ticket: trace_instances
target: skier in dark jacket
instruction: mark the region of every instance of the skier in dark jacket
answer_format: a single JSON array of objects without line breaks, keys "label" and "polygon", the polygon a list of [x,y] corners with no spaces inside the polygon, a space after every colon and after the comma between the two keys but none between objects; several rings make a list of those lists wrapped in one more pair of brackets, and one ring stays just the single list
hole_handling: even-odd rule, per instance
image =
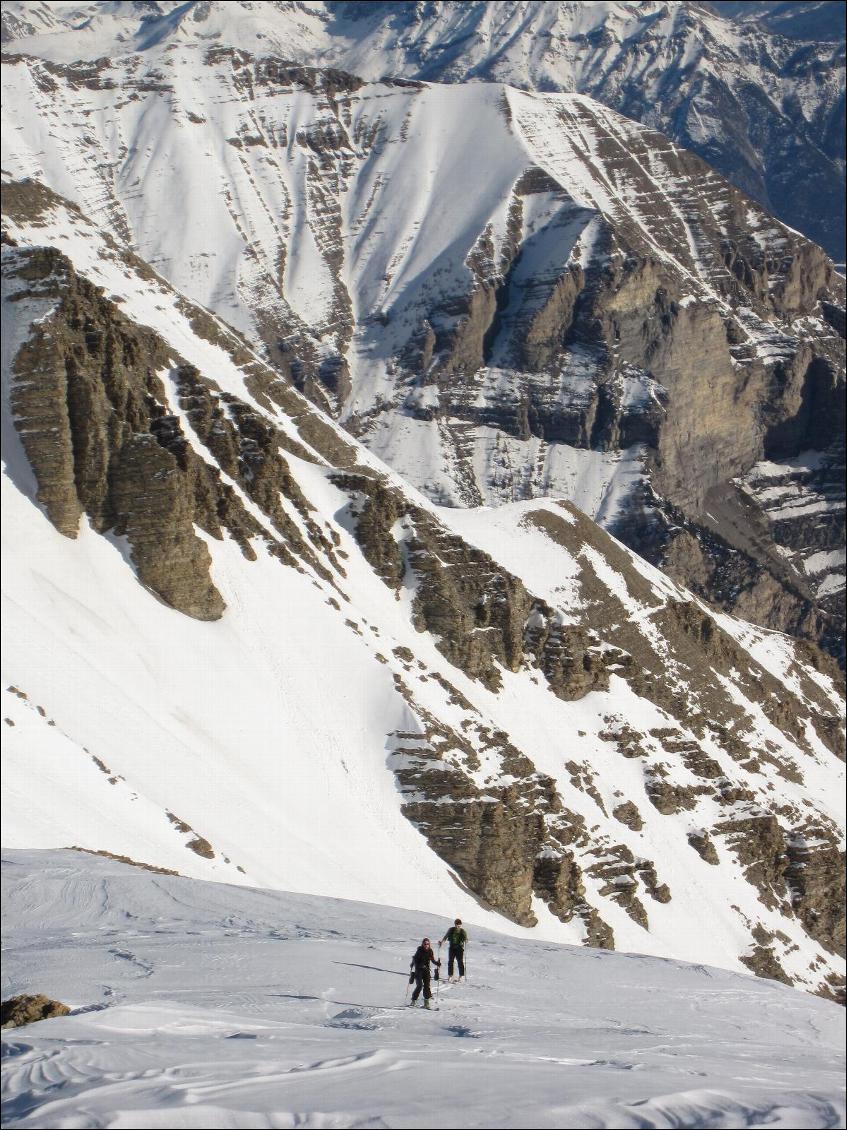
[{"label": "skier in dark jacket", "polygon": [[422,990],[424,997],[424,1007],[431,1008],[430,1002],[432,994],[430,986],[430,962],[439,968],[440,962],[435,956],[428,938],[424,938],[421,944],[415,952],[410,965],[411,971],[414,978],[415,986],[410,1005],[414,1006]]},{"label": "skier in dark jacket", "polygon": [[448,952],[448,979],[453,979],[454,961],[458,967],[459,979],[463,978],[465,974],[464,957],[464,949],[468,939],[467,933],[463,927],[461,919],[457,918],[452,926],[446,932],[440,944],[447,940],[449,945]]}]

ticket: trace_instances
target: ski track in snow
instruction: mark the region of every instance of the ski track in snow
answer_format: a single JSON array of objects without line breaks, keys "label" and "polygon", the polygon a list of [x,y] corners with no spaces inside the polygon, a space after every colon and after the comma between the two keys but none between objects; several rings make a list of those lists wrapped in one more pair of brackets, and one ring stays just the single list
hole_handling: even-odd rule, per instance
[{"label": "ski track in snow", "polygon": [[775,984],[700,965],[508,938],[470,925],[467,984],[443,985],[437,1013],[404,1006],[409,956],[423,934],[439,938],[448,922],[393,908],[167,877],[73,852],[6,851],[2,862],[8,925],[2,996],[43,990],[75,1008],[71,1016],[3,1033],[5,1126],[14,1127],[722,1127],[832,1127],[845,1125],[839,1051],[843,1044],[843,1014],[836,1006]]}]

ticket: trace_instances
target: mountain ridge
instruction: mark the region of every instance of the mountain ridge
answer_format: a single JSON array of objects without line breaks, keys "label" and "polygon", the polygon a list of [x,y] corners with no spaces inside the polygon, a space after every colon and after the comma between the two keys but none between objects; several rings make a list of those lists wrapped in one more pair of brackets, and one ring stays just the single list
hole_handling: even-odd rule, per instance
[{"label": "mountain ridge", "polygon": [[[236,327],[304,391],[438,502],[478,505],[547,494],[567,496],[652,560],[694,584],[705,598],[773,628],[816,639],[839,655],[844,592],[842,538],[843,284],[821,252],[773,220],[672,141],[623,119],[582,95],[531,95],[492,85],[367,84],[334,71],[310,70],[219,45],[166,47],[157,63],[142,54],[96,64],[55,64],[20,57],[4,65],[9,113],[3,164],[16,176],[36,176],[72,198],[182,290]],[[21,132],[44,141],[37,153]]]},{"label": "mountain ridge", "polygon": [[[429,906],[443,913],[489,913],[552,938],[693,955],[837,996],[844,934],[837,893],[843,740],[837,673],[814,651],[714,612],[628,551],[569,504],[535,499],[490,511],[438,509],[326,418],[217,319],[193,305],[77,208],[31,183],[5,186],[5,372],[4,602],[17,648],[4,663],[6,734],[5,834],[10,845],[76,846],[122,854],[202,877]],[[708,940],[694,928],[706,899],[719,923]]]},{"label": "mountain ridge", "polygon": [[4,16],[8,50],[33,48],[60,62],[158,50],[169,43],[223,42],[252,52],[277,54],[301,65],[341,68],[371,80],[389,77],[445,82],[502,81],[526,90],[587,93],[627,116],[670,135],[685,148],[692,149],[769,210],[822,245],[840,262],[844,257],[844,224],[841,206],[844,187],[844,38],[800,43],[769,30],[763,22],[724,19],[707,5],[675,2],[638,4],[528,3],[370,4],[284,3],[113,5],[107,10],[91,4],[52,6],[6,4]]}]

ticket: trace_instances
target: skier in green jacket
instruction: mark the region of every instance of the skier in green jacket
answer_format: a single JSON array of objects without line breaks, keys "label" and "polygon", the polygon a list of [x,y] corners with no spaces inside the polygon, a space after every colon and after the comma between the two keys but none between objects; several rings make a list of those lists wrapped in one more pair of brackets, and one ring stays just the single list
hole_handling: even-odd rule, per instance
[{"label": "skier in green jacket", "polygon": [[449,945],[448,952],[448,980],[453,980],[454,963],[458,966],[459,980],[463,979],[465,975],[464,950],[469,937],[463,927],[461,919],[457,918],[452,926],[446,932],[440,944],[447,940]]}]

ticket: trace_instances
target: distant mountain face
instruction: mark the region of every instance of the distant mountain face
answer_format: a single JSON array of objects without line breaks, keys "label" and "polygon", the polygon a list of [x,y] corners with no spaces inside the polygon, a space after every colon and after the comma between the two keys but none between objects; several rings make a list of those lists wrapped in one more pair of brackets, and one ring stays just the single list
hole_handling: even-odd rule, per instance
[{"label": "distant mountain face", "polygon": [[721,15],[760,25],[777,34],[800,40],[843,43],[845,38],[845,8],[839,0],[752,0],[710,0],[709,6]]},{"label": "distant mountain face", "polygon": [[[566,501],[531,500],[472,510],[436,507],[326,417],[218,318],[189,300],[115,236],[116,214],[103,197],[105,227],[31,179],[3,185],[4,624],[14,645],[3,652],[4,842],[7,846],[79,846],[202,877],[408,906],[535,930],[544,937],[722,964],[837,997],[843,978],[843,707],[836,668],[817,651],[714,611],[632,553]],[[557,227],[558,189],[536,172],[524,181],[523,215],[548,223],[546,239],[584,232],[583,214]],[[158,114],[159,94],[122,85],[119,97],[143,118]],[[336,122],[365,138],[368,112],[345,97]],[[223,153],[274,155],[235,132]],[[388,116],[403,87],[367,91]],[[304,161],[329,162],[302,132]],[[301,131],[310,102],[327,96],[299,91]],[[401,101],[410,139],[416,136],[415,111]],[[206,212],[207,246],[215,247],[213,215]],[[102,70],[93,89],[113,98]],[[621,312],[621,341],[633,330]]]},{"label": "distant mountain face", "polygon": [[433,500],[454,505],[498,504],[543,495],[567,498],[708,599],[759,623],[822,641],[838,652],[844,595],[843,516],[843,285],[821,251],[775,221],[691,154],[582,95],[534,95],[494,84],[366,83],[339,72],[298,67],[221,45],[177,40],[108,62],[63,64],[21,56],[6,63],[3,167],[18,177],[37,177],[74,201],[189,296],[234,325],[281,372]]},{"label": "distant mountain face", "polygon": [[63,62],[119,55],[166,45],[223,43],[259,54],[268,52],[301,65],[341,68],[366,78],[405,77],[435,82],[498,81],[526,90],[585,93],[629,117],[664,133],[699,155],[780,219],[824,247],[837,262],[845,260],[844,195],[845,108],[843,6],[814,3],[765,5],[745,4],[737,19],[723,18],[706,4],[651,1],[637,4],[498,0],[494,2],[356,3],[278,3],[5,4],[4,33],[13,48]]}]

